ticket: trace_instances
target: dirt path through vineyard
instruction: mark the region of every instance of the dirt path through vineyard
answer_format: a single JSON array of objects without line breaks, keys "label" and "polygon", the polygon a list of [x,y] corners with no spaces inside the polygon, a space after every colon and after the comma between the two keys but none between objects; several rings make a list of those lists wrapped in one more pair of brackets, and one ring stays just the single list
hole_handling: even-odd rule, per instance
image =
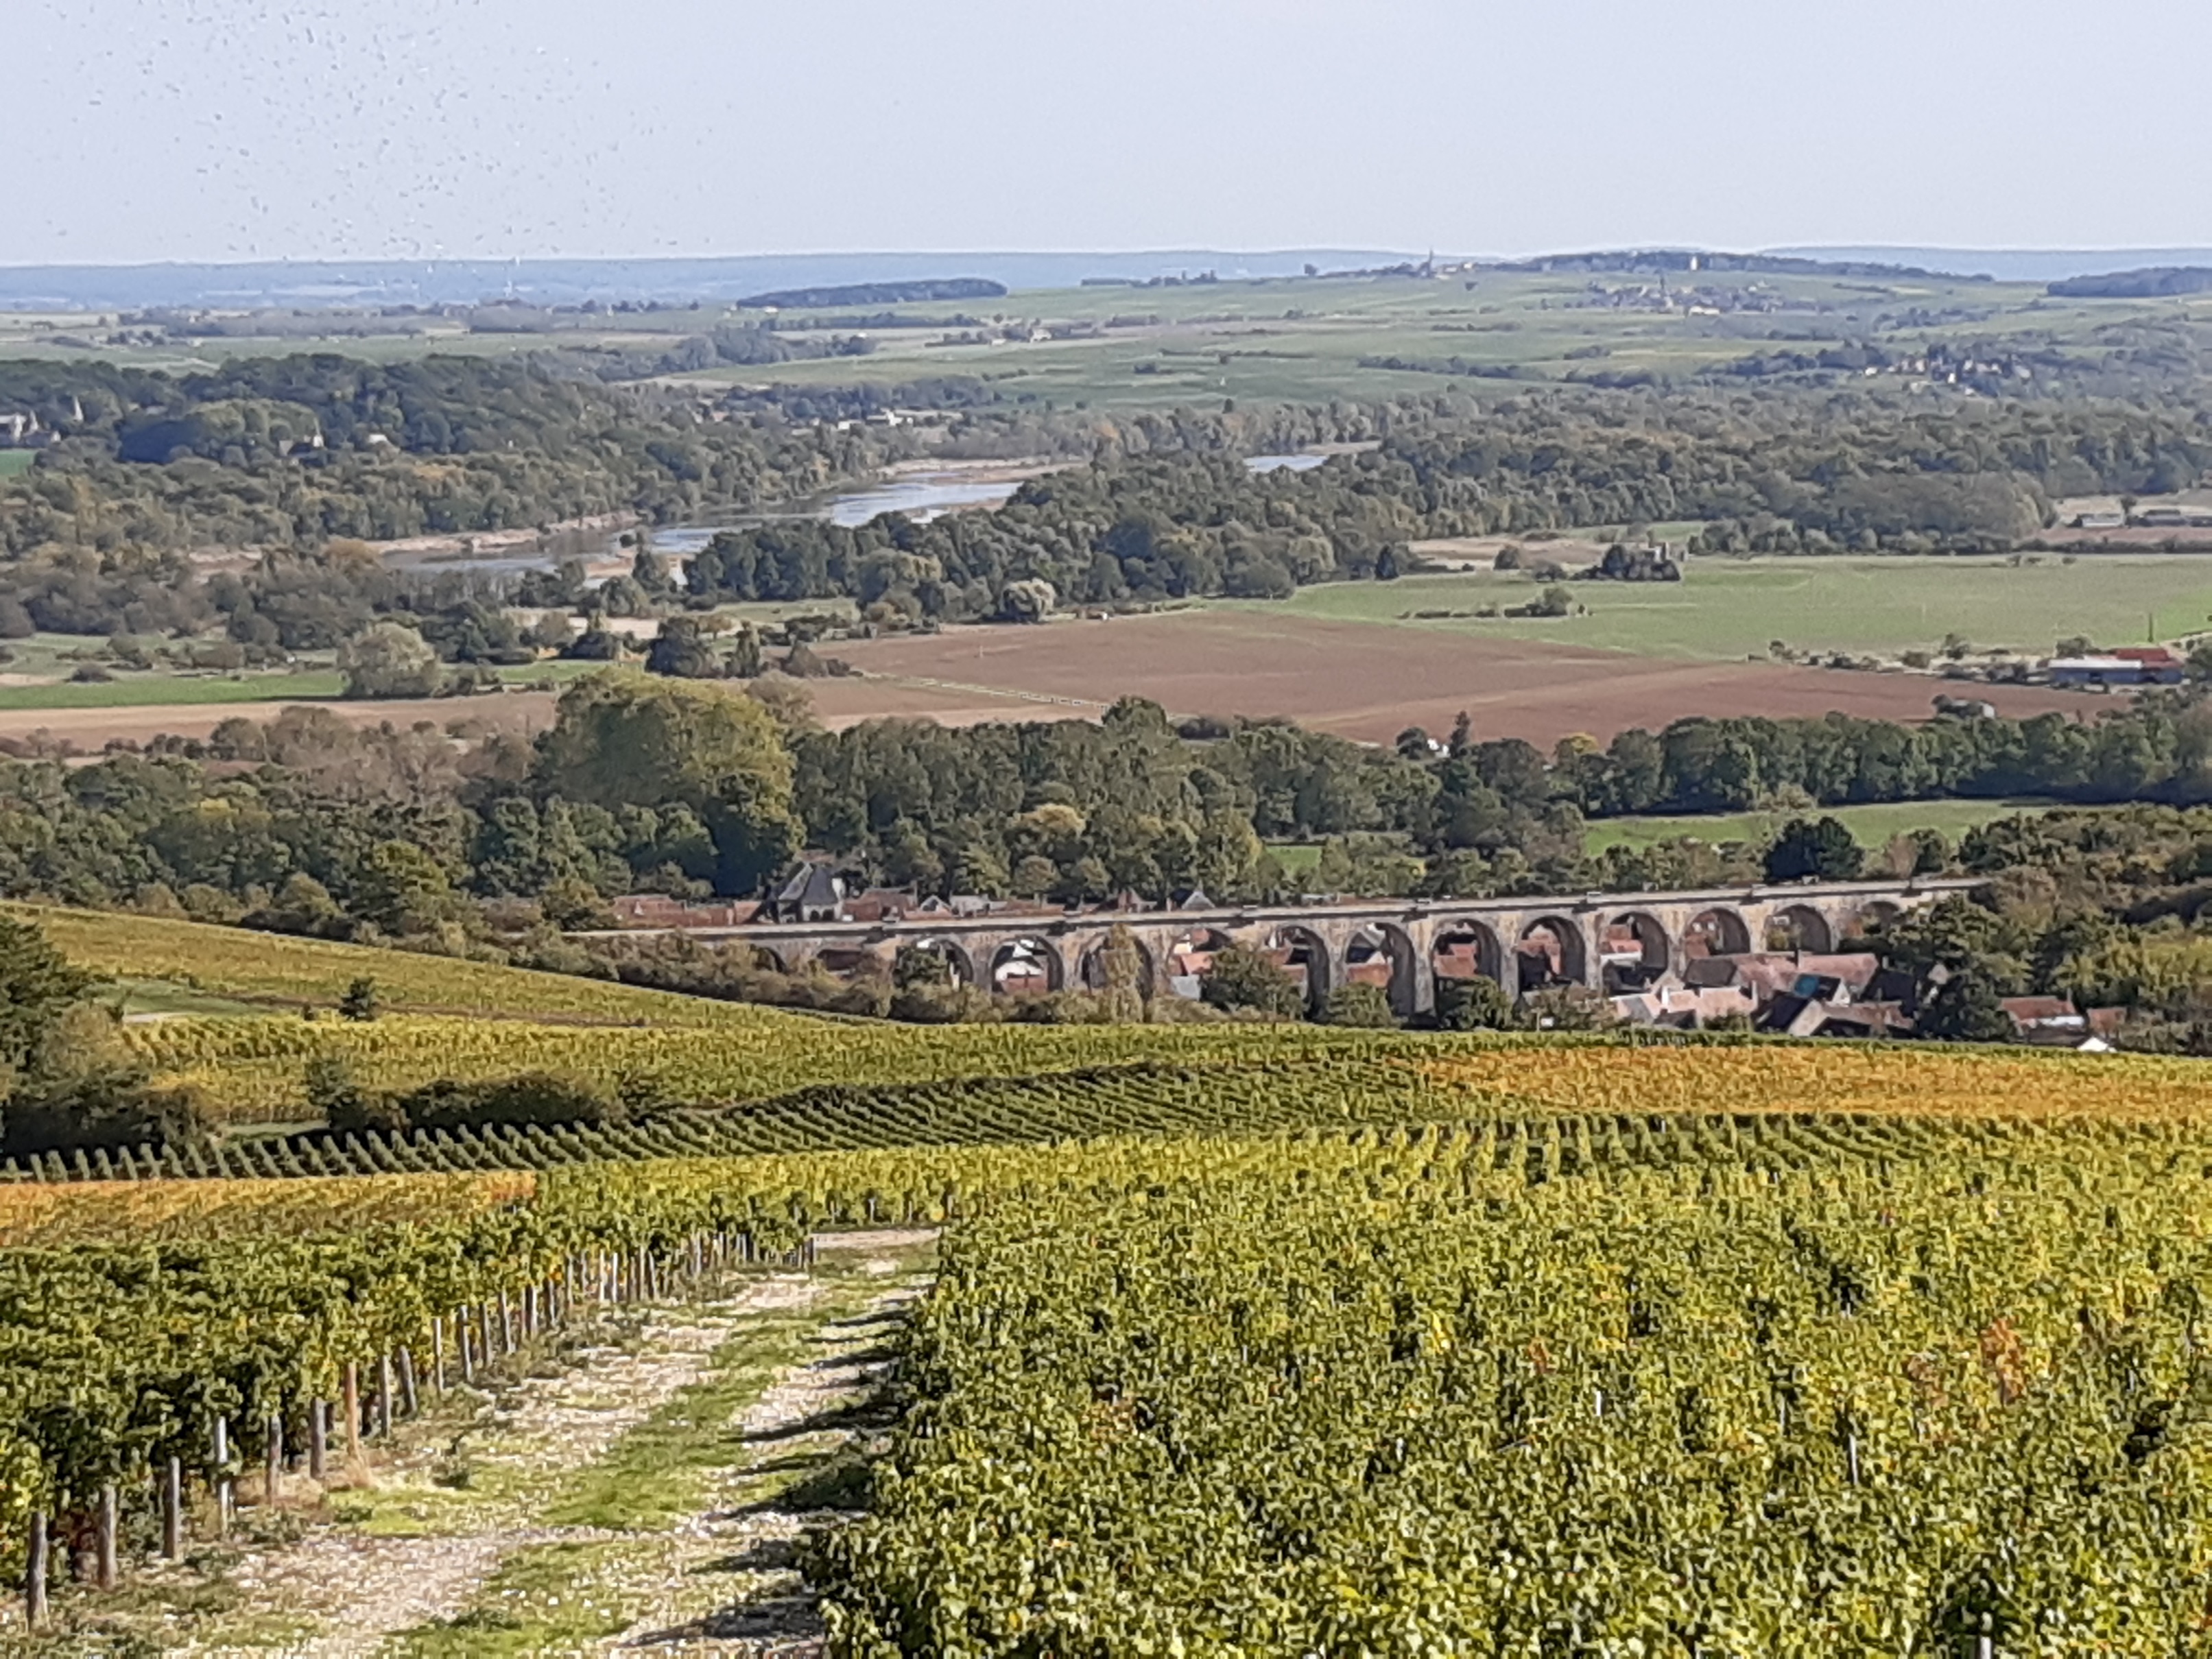
[{"label": "dirt path through vineyard", "polygon": [[741,1419],[741,1437],[750,1451],[744,1464],[719,1473],[713,1503],[678,1526],[663,1596],[608,1646],[685,1654],[811,1656],[820,1651],[821,1621],[793,1560],[799,1538],[809,1525],[846,1511],[851,1494],[838,1480],[842,1453],[877,1428],[863,1408],[884,1366],[884,1339],[921,1288],[905,1281],[873,1296],[859,1313],[829,1321],[810,1340],[814,1356],[784,1372]]},{"label": "dirt path through vineyard", "polygon": [[210,1656],[278,1653],[316,1659],[523,1652],[794,1653],[811,1650],[811,1613],[789,1557],[805,1518],[775,1501],[782,1488],[804,1484],[852,1435],[836,1413],[862,1395],[895,1309],[919,1291],[932,1234],[890,1232],[826,1237],[819,1269],[753,1280],[722,1302],[653,1307],[547,1371],[480,1397],[461,1395],[404,1431],[368,1481],[331,1494],[334,1524],[313,1525],[301,1539],[226,1562],[211,1586],[174,1585],[155,1627],[132,1620],[165,1651]]}]

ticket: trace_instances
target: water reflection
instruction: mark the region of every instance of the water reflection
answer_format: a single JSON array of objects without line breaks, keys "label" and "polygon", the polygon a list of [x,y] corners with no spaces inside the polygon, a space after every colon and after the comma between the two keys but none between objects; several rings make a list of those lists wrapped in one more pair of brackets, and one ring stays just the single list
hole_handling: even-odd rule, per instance
[{"label": "water reflection", "polygon": [[[746,514],[719,523],[653,527],[649,533],[652,547],[661,555],[680,561],[702,552],[718,533],[782,519],[821,519],[842,527],[857,528],[887,513],[898,513],[924,523],[950,511],[1002,505],[1014,495],[1030,475],[979,477],[971,472],[950,471],[940,473],[917,473],[781,511]],[[434,556],[420,562],[443,570],[464,570],[504,574],[551,568],[565,557],[604,565],[629,556],[616,532],[568,530],[494,554]],[[1321,465],[1328,457],[1310,453],[1246,457],[1244,465],[1255,474],[1308,471]]]}]

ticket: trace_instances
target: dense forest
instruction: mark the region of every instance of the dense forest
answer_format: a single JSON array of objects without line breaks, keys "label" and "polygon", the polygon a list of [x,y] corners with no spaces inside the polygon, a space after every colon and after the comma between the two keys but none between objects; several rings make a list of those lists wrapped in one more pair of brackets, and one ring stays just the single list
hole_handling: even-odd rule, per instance
[{"label": "dense forest", "polygon": [[233,360],[216,371],[178,377],[100,365],[0,364],[0,410],[33,413],[55,438],[28,472],[0,486],[0,553],[14,557],[89,551],[105,558],[211,544],[311,549],[332,538],[391,538],[426,533],[524,527],[617,511],[672,519],[711,505],[776,502],[806,495],[902,453],[892,434],[704,421],[675,401],[563,377],[514,360],[434,357],[389,366],[316,356]]}]

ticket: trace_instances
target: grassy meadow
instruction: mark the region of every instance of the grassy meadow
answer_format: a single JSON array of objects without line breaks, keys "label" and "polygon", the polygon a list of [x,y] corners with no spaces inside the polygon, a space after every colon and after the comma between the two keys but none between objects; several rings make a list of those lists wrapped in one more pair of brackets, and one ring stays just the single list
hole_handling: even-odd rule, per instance
[{"label": "grassy meadow", "polygon": [[1691,836],[1715,846],[1734,842],[1759,842],[1771,836],[1792,817],[1833,816],[1844,823],[1862,846],[1876,852],[1897,836],[1923,829],[1935,829],[1954,842],[1971,830],[2000,818],[2051,810],[2048,801],[1938,800],[1820,808],[1806,812],[1759,811],[1700,816],[1638,816],[1599,820],[1589,824],[1585,844],[1593,854],[1613,846],[1642,848]]},{"label": "grassy meadow", "polygon": [[343,678],[335,671],[240,672],[237,674],[112,671],[116,678],[106,682],[82,684],[69,681],[0,686],[0,710],[52,710],[331,700],[342,694]]},{"label": "grassy meadow", "polygon": [[[289,667],[229,671],[180,668],[164,664],[144,669],[124,668],[106,655],[104,641],[97,637],[44,633],[6,642],[9,657],[0,666],[0,712],[331,701],[341,697],[344,683],[328,653],[305,655]],[[536,689],[557,686],[600,666],[588,662],[550,660],[500,668],[499,676],[508,687]],[[106,681],[76,682],[70,677],[89,660],[112,677]],[[443,705],[426,704],[426,714]]]},{"label": "grassy meadow", "polygon": [[[1481,571],[1406,577],[1391,583],[1334,583],[1306,587],[1267,608],[1325,618],[1375,623],[1396,622],[1489,636],[1573,644],[1654,656],[1731,659],[1765,656],[1775,639],[1800,650],[1888,653],[1936,647],[1954,631],[1978,650],[2000,647],[2030,654],[2048,654],[2059,638],[2082,634],[2107,647],[2174,637],[2212,626],[2212,562],[2180,555],[2028,556],[2021,558],[1869,556],[1691,559],[1680,584],[1572,583],[1570,596],[1590,614],[1553,618],[1417,618],[1413,613],[1526,604],[1535,586],[1525,574]],[[1531,557],[1543,556],[1543,543],[1528,543]]]}]

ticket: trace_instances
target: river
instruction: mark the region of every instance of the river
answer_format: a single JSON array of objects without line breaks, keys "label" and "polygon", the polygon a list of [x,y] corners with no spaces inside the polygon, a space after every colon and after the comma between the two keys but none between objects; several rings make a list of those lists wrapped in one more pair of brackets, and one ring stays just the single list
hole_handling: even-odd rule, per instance
[{"label": "river", "polygon": [[[953,511],[995,507],[1005,503],[1030,479],[1052,468],[1016,464],[1002,468],[951,468],[907,472],[860,489],[842,491],[781,511],[757,511],[711,523],[656,526],[649,534],[655,552],[679,560],[696,555],[721,532],[781,520],[812,519],[855,529],[887,513],[899,513],[922,523]],[[386,557],[396,566],[504,574],[551,568],[562,558],[581,558],[600,575],[630,557],[617,532],[564,529],[536,542],[476,552],[430,552]],[[1243,464],[1255,474],[1312,470],[1329,458],[1303,453],[1247,457]]]}]

